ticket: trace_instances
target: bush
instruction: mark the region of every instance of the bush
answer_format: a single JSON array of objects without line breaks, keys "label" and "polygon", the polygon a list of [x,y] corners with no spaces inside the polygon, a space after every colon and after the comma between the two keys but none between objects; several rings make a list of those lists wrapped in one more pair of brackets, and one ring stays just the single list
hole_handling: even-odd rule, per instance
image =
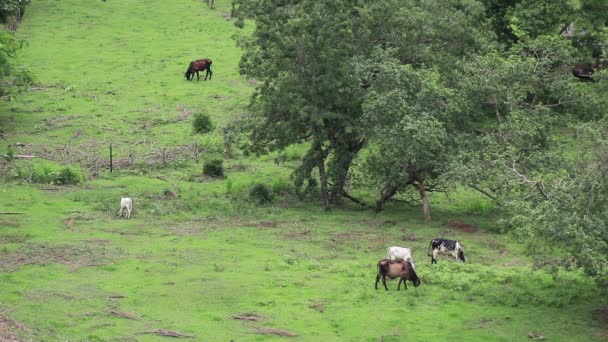
[{"label": "bush", "polygon": [[84,179],[84,177],[81,170],[77,168],[71,166],[67,166],[62,169],[59,173],[57,179],[57,183],[62,184],[72,184],[74,185],[82,183]]},{"label": "bush", "polygon": [[203,134],[211,131],[213,127],[212,122],[209,116],[208,115],[203,113],[199,113],[194,116],[193,125],[193,129],[195,133]]},{"label": "bush", "polygon": [[268,203],[272,201],[272,197],[271,192],[269,188],[266,184],[260,183],[256,183],[258,184],[254,184],[250,191],[249,196],[250,200],[261,204]]},{"label": "bush", "polygon": [[[79,184],[83,182],[85,177],[82,171],[78,167],[72,166],[68,166],[62,167],[49,161],[39,161],[32,164],[31,175],[31,179],[32,183],[51,184]],[[21,166],[17,172],[16,177],[22,180],[29,181],[30,171],[28,166]]]},{"label": "bush", "polygon": [[283,178],[278,178],[273,181],[272,185],[272,189],[273,193],[280,194],[284,194],[289,193],[289,191],[290,183],[286,180]]},{"label": "bush", "polygon": [[203,167],[203,174],[213,177],[222,177],[224,174],[223,160],[221,159],[211,159],[213,160],[206,161]]}]

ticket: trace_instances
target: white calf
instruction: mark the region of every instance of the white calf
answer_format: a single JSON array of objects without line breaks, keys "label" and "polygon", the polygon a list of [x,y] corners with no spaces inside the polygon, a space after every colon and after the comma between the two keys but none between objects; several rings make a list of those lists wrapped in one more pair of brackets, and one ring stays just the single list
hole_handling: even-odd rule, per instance
[{"label": "white calf", "polygon": [[133,202],[131,198],[125,197],[121,198],[120,207],[120,209],[117,216],[121,217],[125,211],[126,213],[126,217],[129,219],[133,208]]},{"label": "white calf", "polygon": [[405,261],[409,261],[414,269],[415,269],[415,267],[412,256],[411,250],[410,248],[394,246],[393,247],[389,247],[387,250],[387,259],[388,259],[392,261],[397,261],[401,260]]}]

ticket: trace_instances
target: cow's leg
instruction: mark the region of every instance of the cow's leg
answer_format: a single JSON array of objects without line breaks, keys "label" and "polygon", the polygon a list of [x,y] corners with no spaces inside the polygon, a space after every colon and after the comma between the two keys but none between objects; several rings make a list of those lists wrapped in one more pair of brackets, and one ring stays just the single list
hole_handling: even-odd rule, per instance
[{"label": "cow's leg", "polygon": [[403,280],[404,289],[407,290],[407,281],[405,280]]},{"label": "cow's leg", "polygon": [[118,217],[122,216],[123,207],[121,205],[121,207],[118,212],[117,216],[120,216]]},{"label": "cow's leg", "polygon": [[382,277],[382,281],[384,286],[387,291],[388,291],[388,288],[386,284],[386,277],[384,274]]},{"label": "cow's leg", "polygon": [[432,255],[432,264],[435,263],[435,264],[437,263],[436,259],[438,254],[438,250],[436,249],[434,249]]},{"label": "cow's leg", "polygon": [[399,278],[399,280],[397,290],[400,291],[400,286],[403,281],[403,278]]},{"label": "cow's leg", "polygon": [[380,274],[377,274],[377,275],[375,283],[375,288],[377,291],[378,287],[378,283],[380,279]]},{"label": "cow's leg", "polygon": [[127,217],[129,220],[131,213],[131,208],[129,207],[127,207]]}]

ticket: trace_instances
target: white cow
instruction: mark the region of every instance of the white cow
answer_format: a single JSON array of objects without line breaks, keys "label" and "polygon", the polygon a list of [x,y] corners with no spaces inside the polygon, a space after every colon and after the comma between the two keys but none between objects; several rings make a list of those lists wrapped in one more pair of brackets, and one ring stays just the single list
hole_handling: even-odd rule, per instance
[{"label": "white cow", "polygon": [[388,259],[392,261],[399,261],[397,260],[409,261],[415,270],[415,266],[413,261],[411,249],[410,248],[394,246],[393,247],[389,247],[387,250],[387,259]]},{"label": "white cow", "polygon": [[129,219],[133,208],[133,201],[132,199],[128,197],[123,197],[125,198],[121,198],[120,207],[120,209],[117,216],[122,217],[124,212],[126,212],[126,217]]}]

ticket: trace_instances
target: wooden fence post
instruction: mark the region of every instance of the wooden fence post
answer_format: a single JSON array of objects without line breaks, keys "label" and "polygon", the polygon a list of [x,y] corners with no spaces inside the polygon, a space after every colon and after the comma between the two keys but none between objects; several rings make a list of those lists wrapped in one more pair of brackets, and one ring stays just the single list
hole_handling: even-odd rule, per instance
[{"label": "wooden fence post", "polygon": [[199,149],[199,145],[198,143],[194,143],[194,158],[196,163],[198,164],[199,162],[200,153]]},{"label": "wooden fence post", "polygon": [[113,164],[112,149],[112,144],[110,144],[110,173],[112,173],[113,169]]}]

